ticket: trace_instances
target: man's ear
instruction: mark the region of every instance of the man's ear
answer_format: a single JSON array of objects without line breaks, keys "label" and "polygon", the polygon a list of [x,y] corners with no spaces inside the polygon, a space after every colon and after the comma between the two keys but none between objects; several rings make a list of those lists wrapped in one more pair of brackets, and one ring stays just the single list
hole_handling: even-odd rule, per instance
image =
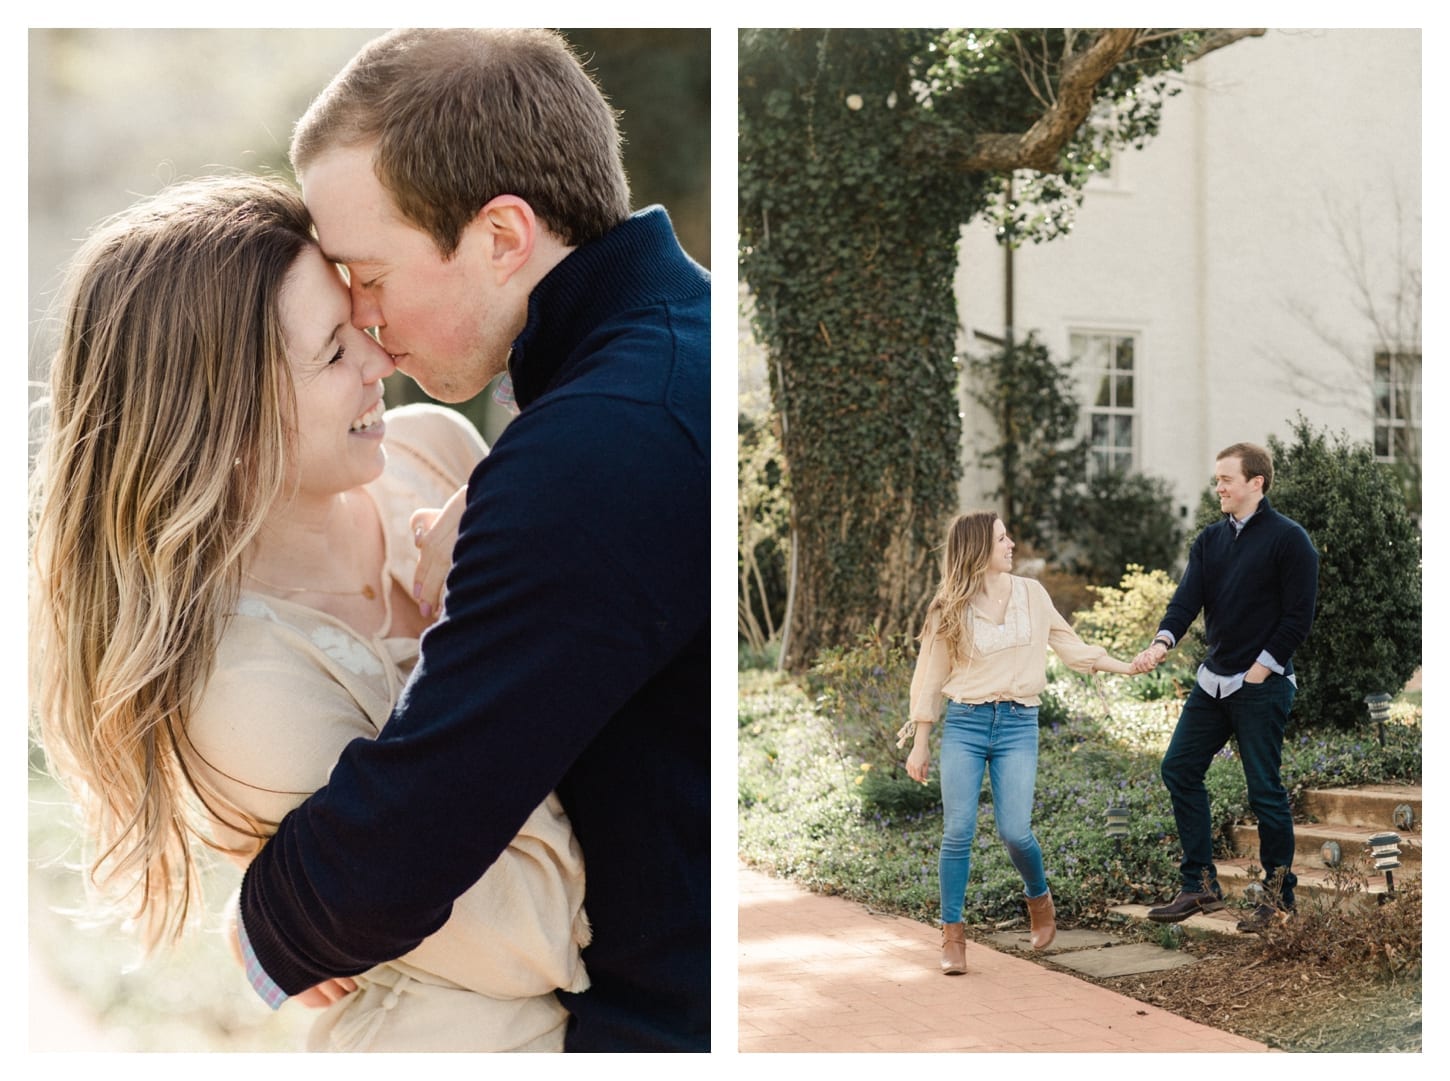
[{"label": "man's ear", "polygon": [[541,226],[529,204],[518,196],[503,194],[492,199],[479,210],[472,224],[482,229],[487,263],[494,275],[497,284],[502,285],[529,261],[533,254]]}]

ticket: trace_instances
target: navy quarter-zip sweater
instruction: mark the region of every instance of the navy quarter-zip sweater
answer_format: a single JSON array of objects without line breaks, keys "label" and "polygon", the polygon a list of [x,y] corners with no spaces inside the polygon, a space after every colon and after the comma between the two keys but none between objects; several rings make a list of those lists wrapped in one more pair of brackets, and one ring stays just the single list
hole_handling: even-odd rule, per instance
[{"label": "navy quarter-zip sweater", "polygon": [[1202,530],[1191,547],[1188,565],[1159,627],[1180,641],[1201,609],[1209,650],[1204,662],[1211,673],[1234,676],[1248,670],[1265,650],[1282,666],[1286,675],[1293,673],[1292,656],[1308,635],[1313,621],[1317,591],[1318,555],[1306,531],[1299,524],[1275,511],[1266,496],[1238,533],[1228,516]]},{"label": "navy quarter-zip sweater", "polygon": [[291,995],[329,977],[355,974],[405,953],[446,921],[454,899],[484,872],[551,789],[561,797],[583,850],[593,942],[583,953],[593,986],[581,995],[559,995],[572,1013],[565,1050],[709,1050],[708,424],[710,276],[680,249],[664,209],[654,206],[571,253],[533,290],[525,329],[514,343],[509,365],[520,410],[471,477],[442,620],[423,635],[419,663],[379,738],[349,744],[326,785],[286,817],[244,876],[240,913],[261,969]]}]

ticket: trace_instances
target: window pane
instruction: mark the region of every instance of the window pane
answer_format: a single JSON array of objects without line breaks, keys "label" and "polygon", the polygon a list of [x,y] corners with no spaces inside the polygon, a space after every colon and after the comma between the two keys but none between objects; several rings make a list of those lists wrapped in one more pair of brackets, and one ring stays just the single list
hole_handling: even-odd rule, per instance
[{"label": "window pane", "polygon": [[1074,358],[1091,373],[1108,369],[1109,345],[1108,339],[1102,335],[1073,334],[1071,338],[1072,344],[1071,348]]},{"label": "window pane", "polygon": [[1133,441],[1133,417],[1129,415],[1117,415],[1113,417],[1114,423],[1114,444],[1118,447],[1131,449]]},{"label": "window pane", "polygon": [[1098,408],[1109,407],[1113,404],[1111,396],[1111,377],[1105,375],[1100,378],[1097,392],[1095,400],[1093,404]]},{"label": "window pane", "polygon": [[1380,421],[1387,421],[1391,416],[1391,399],[1388,383],[1376,383],[1375,390],[1375,420]]},{"label": "window pane", "polygon": [[1413,388],[1402,384],[1396,388],[1394,404],[1395,412],[1394,416],[1396,420],[1408,420],[1418,414],[1412,402]]},{"label": "window pane", "polygon": [[1133,395],[1133,375],[1120,375],[1115,377],[1116,399],[1114,404],[1121,408],[1132,408],[1134,404]]},{"label": "window pane", "polygon": [[1390,453],[1389,427],[1377,424],[1374,433],[1374,455],[1381,458],[1388,458]]},{"label": "window pane", "polygon": [[1134,355],[1135,343],[1133,337],[1117,338],[1116,365],[1119,369],[1127,371],[1133,370],[1134,364]]},{"label": "window pane", "polygon": [[1094,447],[1102,447],[1108,445],[1109,439],[1109,416],[1102,414],[1095,414],[1090,417],[1091,422],[1090,441]]}]

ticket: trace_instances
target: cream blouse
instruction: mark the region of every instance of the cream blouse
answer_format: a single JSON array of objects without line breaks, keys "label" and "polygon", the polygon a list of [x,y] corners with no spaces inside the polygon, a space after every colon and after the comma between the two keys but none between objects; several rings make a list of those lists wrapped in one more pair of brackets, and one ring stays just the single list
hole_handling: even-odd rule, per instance
[{"label": "cream blouse", "polygon": [[[357,978],[360,989],[321,1013],[309,1037],[308,1050],[439,1051],[561,1050],[567,1015],[553,990],[583,991],[589,983],[579,952],[588,941],[582,854],[558,797],[551,793],[483,877],[456,901],[449,922],[410,953]],[[238,823],[237,810],[262,822],[263,833],[325,782],[345,746],[356,737],[374,738],[382,728],[418,656],[417,638],[364,636],[325,613],[277,598],[244,592],[219,644],[216,666],[189,723],[194,778],[213,810],[214,836],[245,866],[261,843],[228,825]],[[409,515],[418,507],[439,506],[464,482],[486,449],[474,429],[451,410],[420,404],[387,413],[387,468],[366,490],[377,504],[385,535],[385,574],[411,590],[417,551],[409,530]]]},{"label": "cream blouse", "polygon": [[938,634],[938,616],[930,615],[925,626],[910,692],[910,719],[897,737],[902,747],[918,723],[934,723],[939,717],[942,697],[966,704],[1010,700],[1037,706],[1046,683],[1046,650],[1049,646],[1073,670],[1089,674],[1108,651],[1083,642],[1054,606],[1044,587],[1034,579],[1010,576],[1011,592],[1004,619],[999,625],[983,617],[969,605],[962,641],[954,654]]}]

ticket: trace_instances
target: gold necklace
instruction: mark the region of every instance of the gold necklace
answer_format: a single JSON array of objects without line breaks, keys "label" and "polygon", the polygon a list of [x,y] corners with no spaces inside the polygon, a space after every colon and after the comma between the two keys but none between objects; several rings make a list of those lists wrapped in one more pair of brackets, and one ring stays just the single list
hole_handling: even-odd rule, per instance
[{"label": "gold necklace", "polygon": [[244,572],[244,576],[253,580],[275,591],[286,594],[294,594],[307,592],[326,595],[341,596],[360,596],[370,601],[376,599],[377,593],[371,585],[365,583],[361,588],[357,588],[342,590],[321,589],[312,587],[288,587],[280,586],[265,580],[249,572]]}]

